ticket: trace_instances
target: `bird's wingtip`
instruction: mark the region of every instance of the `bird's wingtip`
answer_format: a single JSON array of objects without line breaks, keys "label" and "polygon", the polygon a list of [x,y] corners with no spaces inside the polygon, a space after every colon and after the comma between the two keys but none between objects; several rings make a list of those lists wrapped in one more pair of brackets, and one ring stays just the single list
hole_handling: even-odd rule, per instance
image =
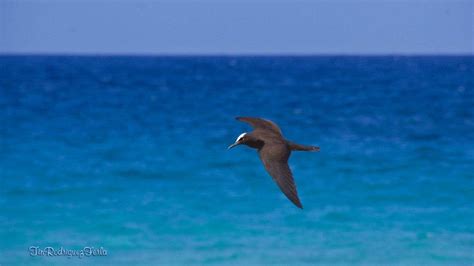
[{"label": "bird's wingtip", "polygon": [[291,200],[295,206],[301,209],[303,209],[303,206],[300,200],[298,199],[294,200]]}]

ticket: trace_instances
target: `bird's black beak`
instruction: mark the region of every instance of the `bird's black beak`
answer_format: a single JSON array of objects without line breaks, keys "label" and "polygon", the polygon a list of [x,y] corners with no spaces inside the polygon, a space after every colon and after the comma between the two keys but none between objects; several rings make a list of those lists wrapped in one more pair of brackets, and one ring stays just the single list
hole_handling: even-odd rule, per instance
[{"label": "bird's black beak", "polygon": [[240,144],[239,142],[235,142],[235,143],[229,146],[228,145],[228,149],[230,149]]}]

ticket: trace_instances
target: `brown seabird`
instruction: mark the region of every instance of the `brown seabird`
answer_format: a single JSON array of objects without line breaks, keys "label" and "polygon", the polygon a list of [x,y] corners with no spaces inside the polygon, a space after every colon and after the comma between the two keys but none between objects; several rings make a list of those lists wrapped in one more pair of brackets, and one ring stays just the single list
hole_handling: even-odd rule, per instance
[{"label": "brown seabird", "polygon": [[243,133],[236,139],[235,143],[227,147],[230,149],[240,144],[244,144],[252,148],[257,149],[259,156],[267,171],[288,199],[294,203],[298,207],[302,209],[303,207],[298,197],[296,186],[288,162],[291,151],[319,151],[320,147],[302,145],[294,143],[285,139],[279,127],[272,121],[260,118],[246,117],[236,117],[237,120],[250,124],[255,129],[249,133]]}]

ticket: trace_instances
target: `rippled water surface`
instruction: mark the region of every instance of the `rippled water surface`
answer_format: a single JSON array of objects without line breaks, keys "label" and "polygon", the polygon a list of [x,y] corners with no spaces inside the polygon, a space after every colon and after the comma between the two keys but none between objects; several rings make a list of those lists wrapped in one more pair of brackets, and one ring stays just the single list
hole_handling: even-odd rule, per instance
[{"label": "rippled water surface", "polygon": [[[321,264],[474,265],[474,70],[473,57],[11,57],[0,57],[0,264],[95,264],[99,265],[174,264],[284,264],[288,265]],[[233,119],[238,115],[262,116],[271,119],[280,125],[286,137],[302,143],[321,146],[320,153],[294,153],[290,161],[305,210],[298,210],[283,196],[265,171],[254,151],[244,147],[226,150],[239,134],[251,129]],[[106,248],[107,257],[29,257],[29,246],[80,249],[87,246]]]}]

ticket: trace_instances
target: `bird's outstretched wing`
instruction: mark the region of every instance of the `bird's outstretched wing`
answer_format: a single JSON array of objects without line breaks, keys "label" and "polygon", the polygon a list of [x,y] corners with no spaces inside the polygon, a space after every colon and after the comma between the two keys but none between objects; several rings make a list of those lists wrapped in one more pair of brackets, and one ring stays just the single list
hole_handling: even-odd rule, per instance
[{"label": "bird's outstretched wing", "polygon": [[272,131],[272,132],[278,134],[276,135],[282,136],[282,133],[280,128],[273,122],[272,121],[260,118],[248,117],[236,117],[237,120],[248,123],[249,124],[255,129],[264,129]]},{"label": "bird's outstretched wing", "polygon": [[269,174],[270,174],[279,187],[281,191],[285,194],[287,198],[295,204],[298,208],[303,208],[298,196],[296,187],[291,170],[288,164],[288,160],[290,153],[289,149],[284,145],[270,145],[268,146],[264,146],[259,152],[259,156]]}]

